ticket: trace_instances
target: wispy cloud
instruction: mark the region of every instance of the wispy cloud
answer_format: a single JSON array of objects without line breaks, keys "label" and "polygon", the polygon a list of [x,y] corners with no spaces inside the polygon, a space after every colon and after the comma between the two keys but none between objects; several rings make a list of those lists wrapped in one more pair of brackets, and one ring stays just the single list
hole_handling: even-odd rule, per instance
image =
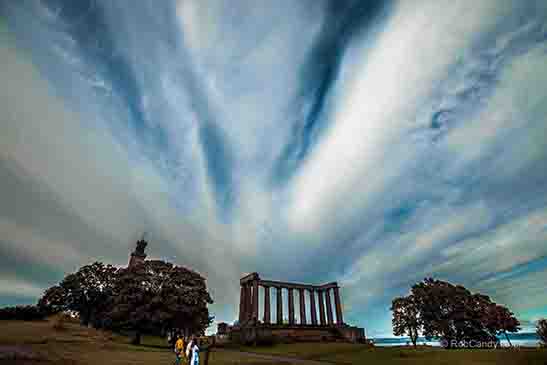
[{"label": "wispy cloud", "polygon": [[0,31],[0,108],[3,113],[0,152],[0,198],[7,203],[0,207],[1,280],[25,283],[17,293],[2,291],[1,298],[39,294],[37,290],[91,259],[124,265],[132,243],[145,230],[151,239],[150,254],[188,265],[206,275],[214,296],[217,321],[236,318],[239,275],[256,270],[271,278],[318,282],[340,280],[348,319],[382,333],[389,331],[389,301],[429,274],[483,291],[521,313],[537,310],[547,299],[543,293],[547,196],[546,145],[547,6],[541,1],[425,1],[421,2],[279,1],[269,3],[179,0],[163,2],[83,1],[15,2],[1,5],[8,27]]},{"label": "wispy cloud", "polygon": [[23,297],[27,297],[34,298],[43,294],[44,288],[36,286],[32,283],[18,280],[15,278],[5,277],[0,279],[0,295],[8,297],[11,296]]}]

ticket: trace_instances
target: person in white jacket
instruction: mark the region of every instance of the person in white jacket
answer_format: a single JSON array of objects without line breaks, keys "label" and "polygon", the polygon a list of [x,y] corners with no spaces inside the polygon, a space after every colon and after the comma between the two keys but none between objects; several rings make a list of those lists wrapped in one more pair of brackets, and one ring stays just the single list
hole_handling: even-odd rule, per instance
[{"label": "person in white jacket", "polygon": [[199,347],[198,345],[199,343],[197,339],[193,342],[192,350],[191,352],[192,354],[191,365],[199,365]]},{"label": "person in white jacket", "polygon": [[191,365],[192,363],[192,348],[194,345],[195,340],[193,337],[188,343],[185,353],[188,360],[188,365]]}]

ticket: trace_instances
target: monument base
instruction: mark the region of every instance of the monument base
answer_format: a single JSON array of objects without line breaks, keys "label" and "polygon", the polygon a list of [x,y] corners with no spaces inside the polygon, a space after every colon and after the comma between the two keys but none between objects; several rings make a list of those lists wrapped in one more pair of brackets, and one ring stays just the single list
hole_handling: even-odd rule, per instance
[{"label": "monument base", "polygon": [[338,341],[345,342],[365,342],[364,329],[347,325],[327,326],[299,325],[260,325],[234,326],[230,332],[230,337],[231,341],[244,344],[250,344],[294,342],[334,342]]}]

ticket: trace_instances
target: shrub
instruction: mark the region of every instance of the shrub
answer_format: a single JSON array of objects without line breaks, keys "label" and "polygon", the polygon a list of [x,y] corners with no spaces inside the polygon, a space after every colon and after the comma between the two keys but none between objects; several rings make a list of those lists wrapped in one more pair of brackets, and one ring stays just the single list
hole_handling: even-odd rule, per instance
[{"label": "shrub", "polygon": [[41,320],[45,318],[45,314],[36,306],[30,305],[26,305],[24,306],[20,306],[0,308],[0,320],[21,320],[26,321]]}]

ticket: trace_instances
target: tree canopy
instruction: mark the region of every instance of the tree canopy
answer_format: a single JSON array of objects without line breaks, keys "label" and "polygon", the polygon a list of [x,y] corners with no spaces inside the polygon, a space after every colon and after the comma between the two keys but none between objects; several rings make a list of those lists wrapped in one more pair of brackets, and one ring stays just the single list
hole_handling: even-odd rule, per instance
[{"label": "tree canopy", "polygon": [[520,323],[506,307],[492,302],[488,296],[477,293],[472,293],[462,285],[454,285],[444,281],[427,278],[421,282],[414,285],[409,296],[394,299],[392,303],[393,319],[393,330],[395,335],[409,335],[414,345],[419,331],[427,338],[439,337],[447,348],[466,346],[479,342],[498,343],[498,335],[505,335],[510,344],[507,332],[518,332]]},{"label": "tree canopy", "polygon": [[99,320],[100,314],[108,309],[106,307],[112,294],[112,290],[117,277],[117,271],[119,270],[111,265],[105,265],[99,262],[81,267],[77,272],[68,275],[62,280],[60,284],[48,289],[37,305],[45,311],[51,313],[67,310],[77,312],[83,325],[90,324],[96,326]]},{"label": "tree canopy", "polygon": [[399,336],[409,335],[414,347],[416,346],[419,330],[422,326],[419,310],[418,303],[413,295],[408,295],[410,296],[395,298],[390,309],[393,311],[393,317],[392,322],[394,335]]},{"label": "tree canopy", "polygon": [[[118,268],[98,262],[84,266],[74,273],[67,275],[59,284],[47,289],[37,305],[41,313],[51,314],[63,311],[72,311],[78,314],[82,324],[117,330],[130,330],[136,333],[136,342],[140,342],[140,333],[163,333],[171,329],[182,329],[194,334],[202,334],[212,321],[207,306],[212,300],[207,290],[205,278],[192,270],[159,260],[146,260],[127,268]],[[138,245],[143,251],[145,246],[140,240]]]},{"label": "tree canopy", "polygon": [[116,329],[130,329],[136,331],[136,342],[140,337],[140,333],[155,332],[173,328],[186,329],[191,333],[202,334],[212,320],[207,309],[207,305],[213,302],[206,288],[205,279],[200,275],[190,270],[161,261],[145,261],[142,265],[120,270],[114,289],[109,312],[105,314],[103,325]]}]

